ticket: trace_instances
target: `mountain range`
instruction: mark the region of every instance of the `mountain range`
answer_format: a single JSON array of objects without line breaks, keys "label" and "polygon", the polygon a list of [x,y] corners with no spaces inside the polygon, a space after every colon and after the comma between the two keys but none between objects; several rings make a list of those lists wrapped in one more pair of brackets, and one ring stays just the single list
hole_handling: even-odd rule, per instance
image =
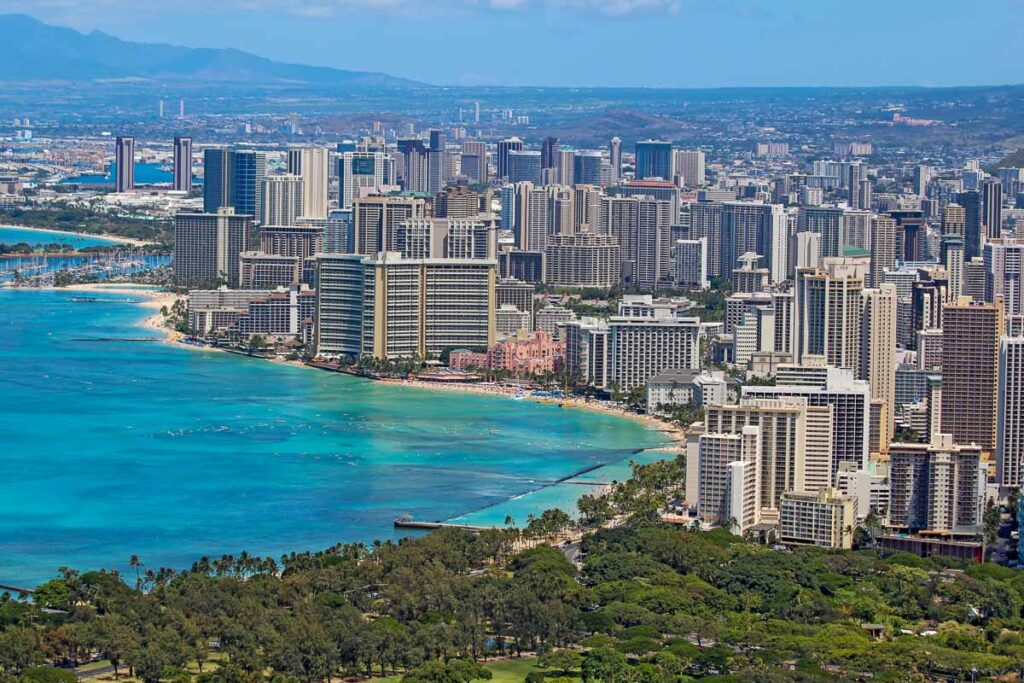
[{"label": "mountain range", "polygon": [[84,33],[68,28],[50,25],[24,14],[0,14],[0,43],[3,47],[4,66],[0,71],[0,81],[84,81],[130,79],[161,81],[221,82],[326,86],[404,87],[418,85],[412,81],[377,73],[284,63],[234,49],[192,48],[171,45],[129,42],[99,31]]}]

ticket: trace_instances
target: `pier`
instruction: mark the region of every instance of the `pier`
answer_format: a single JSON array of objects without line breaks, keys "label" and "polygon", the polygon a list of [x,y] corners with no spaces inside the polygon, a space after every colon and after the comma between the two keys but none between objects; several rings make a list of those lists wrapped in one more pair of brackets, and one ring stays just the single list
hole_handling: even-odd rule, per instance
[{"label": "pier", "polygon": [[479,532],[499,528],[491,526],[478,526],[459,524],[440,522],[419,521],[408,519],[399,518],[394,521],[394,527],[397,528],[427,530],[444,529],[456,529],[474,532]]}]

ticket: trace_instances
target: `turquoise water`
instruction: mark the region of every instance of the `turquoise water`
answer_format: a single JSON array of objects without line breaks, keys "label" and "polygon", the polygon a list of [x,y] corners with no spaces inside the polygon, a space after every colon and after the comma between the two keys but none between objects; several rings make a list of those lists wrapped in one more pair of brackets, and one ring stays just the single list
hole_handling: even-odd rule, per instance
[{"label": "turquoise water", "polygon": [[0,244],[10,244],[26,243],[33,246],[38,244],[42,245],[55,244],[67,245],[77,248],[113,244],[113,241],[99,237],[48,232],[28,228],[0,226]]},{"label": "turquoise water", "polygon": [[152,342],[101,342],[94,339],[155,336],[136,323],[151,311],[128,304],[71,303],[72,293],[0,290],[0,459],[6,476],[0,481],[0,583],[31,585],[52,576],[59,566],[125,569],[130,556],[137,553],[148,567],[187,567],[199,556],[241,552],[268,554],[325,547],[338,542],[393,537],[392,519],[406,513],[422,520],[444,520],[518,496],[591,465],[628,459],[634,450],[663,443],[663,435],[619,418],[528,402],[382,385],[340,375]]}]

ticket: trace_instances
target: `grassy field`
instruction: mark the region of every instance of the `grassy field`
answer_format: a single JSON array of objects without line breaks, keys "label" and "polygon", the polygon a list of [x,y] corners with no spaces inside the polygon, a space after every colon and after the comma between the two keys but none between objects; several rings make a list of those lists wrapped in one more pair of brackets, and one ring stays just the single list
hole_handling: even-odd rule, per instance
[{"label": "grassy field", "polygon": [[[519,659],[512,659],[486,663],[485,667],[491,671],[493,675],[490,683],[522,683],[530,672],[541,670],[536,667],[537,658],[523,658]],[[403,677],[399,676],[373,679],[372,683],[399,683]]]},{"label": "grassy field", "polygon": [[[530,672],[541,670],[536,667],[537,658],[533,657],[523,657],[525,658],[503,660],[486,663],[485,667],[491,671],[493,675],[490,683],[522,683]],[[88,676],[88,671],[92,669],[100,669],[110,664],[106,661],[88,664],[79,668],[79,673],[87,675],[82,677],[97,681],[113,681],[113,674],[109,673],[99,676]],[[402,675],[368,679],[365,683],[400,683]],[[131,683],[137,679],[127,678],[127,667],[122,667],[119,683]],[[198,674],[198,669],[194,664],[187,667],[190,672]],[[205,666],[207,671],[216,667]]]}]

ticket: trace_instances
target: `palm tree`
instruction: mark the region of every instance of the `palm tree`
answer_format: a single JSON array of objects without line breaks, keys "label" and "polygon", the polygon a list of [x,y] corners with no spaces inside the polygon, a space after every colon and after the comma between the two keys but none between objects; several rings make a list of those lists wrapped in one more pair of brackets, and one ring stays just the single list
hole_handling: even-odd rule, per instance
[{"label": "palm tree", "polygon": [[135,569],[136,575],[136,587],[137,589],[141,587],[141,580],[140,569],[144,566],[137,554],[132,554],[129,561],[129,566]]}]

